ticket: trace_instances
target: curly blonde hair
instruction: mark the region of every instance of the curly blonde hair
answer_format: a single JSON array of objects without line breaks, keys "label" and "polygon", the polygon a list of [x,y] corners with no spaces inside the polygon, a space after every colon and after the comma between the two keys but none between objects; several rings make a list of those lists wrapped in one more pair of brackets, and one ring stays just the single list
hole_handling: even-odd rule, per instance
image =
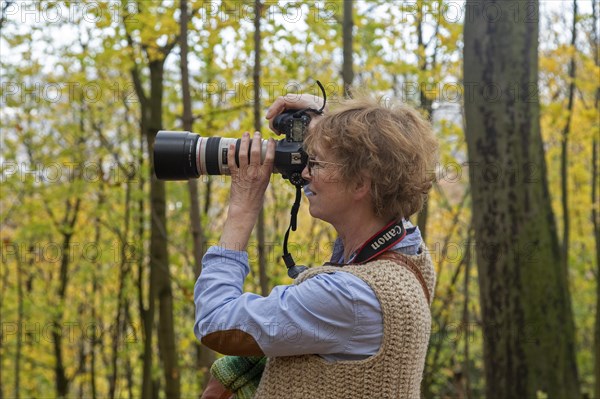
[{"label": "curly blonde hair", "polygon": [[435,165],[437,158],[438,145],[430,123],[414,109],[404,105],[362,95],[351,99],[343,100],[338,107],[324,115],[310,131],[306,138],[304,145],[308,153],[313,153],[316,147],[332,154],[343,166],[340,170],[342,179],[346,182],[355,181],[366,173],[371,179],[371,196],[376,215],[391,218],[407,218],[420,210],[427,198],[427,194],[435,178]]}]

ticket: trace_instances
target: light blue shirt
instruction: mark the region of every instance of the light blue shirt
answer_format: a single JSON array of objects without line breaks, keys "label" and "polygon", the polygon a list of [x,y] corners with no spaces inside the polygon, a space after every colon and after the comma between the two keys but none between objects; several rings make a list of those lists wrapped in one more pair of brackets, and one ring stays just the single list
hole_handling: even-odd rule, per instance
[{"label": "light blue shirt", "polygon": [[[212,332],[238,329],[250,334],[268,357],[310,354],[317,354],[329,361],[364,359],[376,353],[381,345],[383,330],[383,325],[380,305],[373,291],[363,280],[342,270],[329,274],[319,274],[298,285],[276,286],[266,298],[252,293],[243,293],[243,282],[249,271],[248,254],[244,251],[235,251],[212,246],[203,257],[203,270],[195,285],[194,298],[196,307],[194,333],[198,339]],[[421,243],[421,236],[417,227],[406,230],[409,234],[392,249],[411,255],[415,254]],[[332,261],[339,261],[341,244],[339,240],[334,246]]]}]

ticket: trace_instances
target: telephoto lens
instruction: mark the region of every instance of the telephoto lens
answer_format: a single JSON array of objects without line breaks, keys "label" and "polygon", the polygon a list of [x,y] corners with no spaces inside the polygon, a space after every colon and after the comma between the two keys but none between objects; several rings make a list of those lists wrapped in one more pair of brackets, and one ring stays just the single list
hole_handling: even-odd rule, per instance
[{"label": "telephoto lens", "polygon": [[[201,175],[227,175],[231,173],[227,164],[228,159],[227,155],[230,143],[235,143],[235,160],[239,165],[239,157],[240,139],[216,137],[202,137],[196,133],[177,131],[159,131],[156,137],[154,145],[154,167],[157,178],[163,180],[187,180],[193,178],[197,178]],[[262,140],[261,163],[266,155],[267,140]]]}]

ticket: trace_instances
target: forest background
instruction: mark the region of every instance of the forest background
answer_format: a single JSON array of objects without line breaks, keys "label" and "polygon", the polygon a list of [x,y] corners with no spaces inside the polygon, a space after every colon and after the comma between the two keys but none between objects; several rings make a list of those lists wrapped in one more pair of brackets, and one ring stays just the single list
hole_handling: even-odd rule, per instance
[{"label": "forest background", "polygon": [[[206,380],[207,370],[216,355],[199,344],[192,331],[194,316],[193,289],[204,249],[217,240],[226,213],[229,177],[202,177],[195,181],[162,183],[151,177],[152,143],[157,130],[190,130],[205,136],[240,137],[244,130],[261,130],[266,137],[272,134],[263,120],[267,107],[279,95],[308,92],[319,95],[315,80],[323,82],[332,108],[350,84],[367,89],[385,100],[395,98],[419,108],[431,120],[440,143],[440,160],[435,171],[438,178],[424,211],[412,219],[422,229],[439,277],[432,309],[433,324],[423,383],[424,398],[478,398],[486,396],[483,326],[471,192],[473,179],[491,183],[515,174],[498,163],[469,163],[465,130],[465,101],[482,83],[463,77],[463,26],[468,2],[439,1],[209,1],[0,2],[1,184],[0,398],[61,397],[198,397]],[[598,3],[579,0],[534,2],[508,2],[505,8],[490,7],[486,1],[474,2],[491,20],[508,11],[515,22],[532,19],[539,23],[538,80],[532,87],[540,104],[540,118],[545,167],[533,164],[518,181],[547,183],[566,273],[575,334],[572,343],[582,397],[599,397],[598,384],[598,272],[598,146],[599,118]],[[274,285],[291,283],[280,257],[295,189],[275,174],[249,252],[252,272],[246,280],[246,290],[266,294]],[[336,236],[330,227],[309,217],[304,203],[289,247],[297,262],[313,266],[326,262]],[[492,85],[482,88],[489,102],[500,101],[509,94]],[[513,332],[524,341],[536,341],[536,326]],[[516,251],[524,258],[531,256],[527,245]],[[541,389],[535,397],[557,397]],[[298,339],[290,328],[289,340]]]}]

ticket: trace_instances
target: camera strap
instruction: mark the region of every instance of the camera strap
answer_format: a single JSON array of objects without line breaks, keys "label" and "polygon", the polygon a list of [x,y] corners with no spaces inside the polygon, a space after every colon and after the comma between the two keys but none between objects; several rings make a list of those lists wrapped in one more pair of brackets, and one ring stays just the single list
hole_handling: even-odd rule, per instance
[{"label": "camera strap", "polygon": [[288,276],[294,279],[303,271],[308,268],[305,266],[297,266],[294,261],[292,255],[288,251],[287,245],[289,236],[290,230],[296,231],[297,225],[297,214],[299,210],[301,200],[302,192],[302,184],[295,184],[296,190],[295,200],[292,206],[291,211],[290,224],[286,232],[284,237],[283,248],[284,253],[282,257],[286,266],[288,270]]},{"label": "camera strap", "polygon": [[402,220],[398,221],[392,221],[371,237],[355,252],[349,263],[354,264],[363,264],[373,259],[387,251],[404,239],[406,235],[406,231],[403,224]]},{"label": "camera strap", "polygon": [[[353,255],[349,264],[363,264],[377,257],[391,249],[405,238],[406,232],[402,220],[398,221],[392,221],[385,226],[366,241]],[[282,257],[288,270],[288,276],[294,279],[303,271],[308,268],[305,266],[297,266],[287,247],[290,231],[296,231],[297,225],[297,214],[299,209],[301,198],[301,185],[296,185],[296,195],[294,203],[291,210],[290,224],[284,236],[283,249],[284,253]]]}]

